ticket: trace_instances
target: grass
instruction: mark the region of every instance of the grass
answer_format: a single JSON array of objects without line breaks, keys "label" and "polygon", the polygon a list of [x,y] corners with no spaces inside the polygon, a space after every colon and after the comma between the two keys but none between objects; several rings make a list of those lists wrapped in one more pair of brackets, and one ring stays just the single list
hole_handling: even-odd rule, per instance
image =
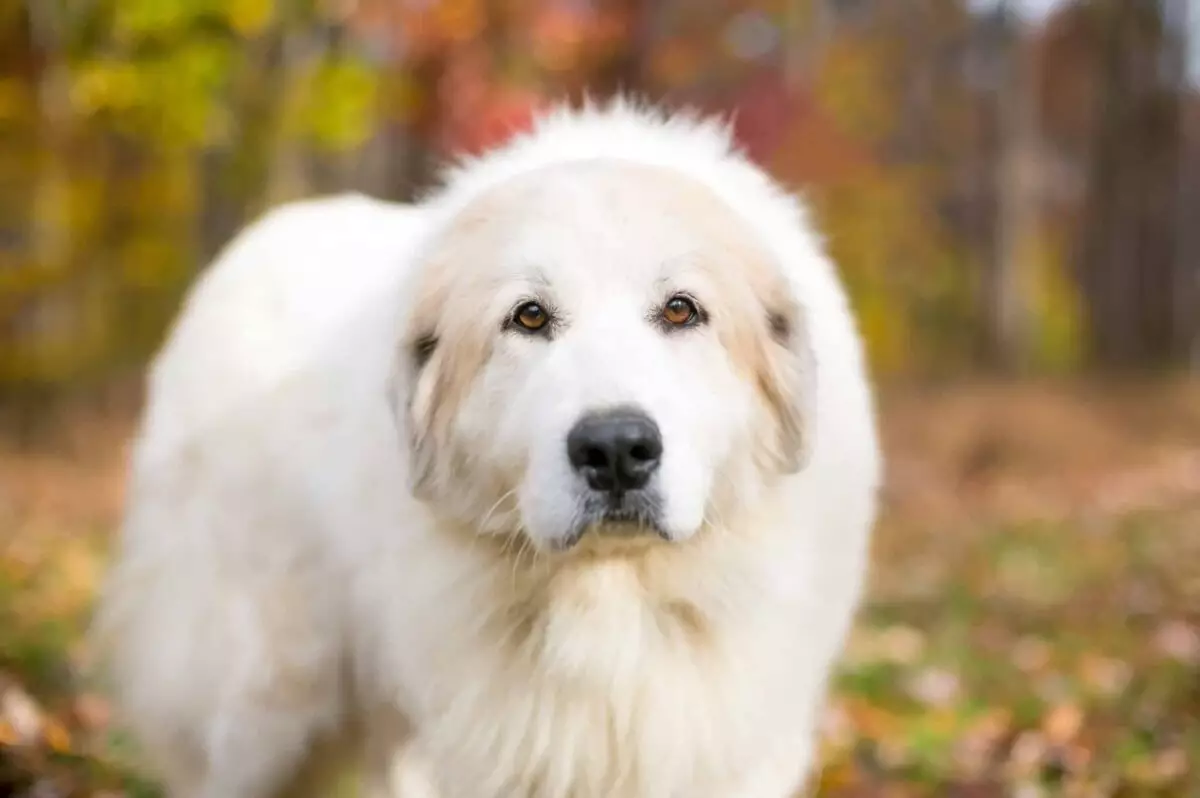
[{"label": "grass", "polygon": [[[978,385],[894,389],[885,394],[882,417],[890,463],[889,486],[876,542],[870,594],[844,656],[825,722],[819,795],[846,798],[862,796],[1200,796],[1200,386]],[[127,742],[111,727],[106,703],[79,679],[88,657],[80,639],[120,503],[125,425],[78,420],[60,427],[60,440],[33,453],[0,452],[0,795],[31,795],[35,785],[62,795],[153,796],[156,787],[138,776]]]}]

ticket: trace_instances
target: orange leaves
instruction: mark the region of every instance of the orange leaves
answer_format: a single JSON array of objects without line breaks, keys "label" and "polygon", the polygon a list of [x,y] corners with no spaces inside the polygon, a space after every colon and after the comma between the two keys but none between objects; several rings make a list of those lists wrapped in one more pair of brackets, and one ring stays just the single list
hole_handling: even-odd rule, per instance
[{"label": "orange leaves", "polygon": [[1072,704],[1059,704],[1051,709],[1044,718],[1042,724],[1042,731],[1047,741],[1053,745],[1066,745],[1070,743],[1076,738],[1083,726],[1085,719],[1084,713],[1079,706]]},{"label": "orange leaves", "polygon": [[682,83],[699,71],[708,57],[706,49],[698,43],[684,39],[668,39],[649,54],[649,69],[651,78],[656,85],[676,85]]},{"label": "orange leaves", "polygon": [[801,90],[790,98],[776,90],[774,106],[789,112],[782,118],[767,163],[780,179],[799,186],[836,186],[863,179],[880,166],[870,148],[841,129],[831,114],[809,90]]},{"label": "orange leaves", "polygon": [[364,34],[397,42],[409,59],[420,59],[440,50],[472,41],[483,34],[488,20],[488,9],[484,0],[360,0],[354,7],[350,21],[352,26]]},{"label": "orange leaves", "polygon": [[[822,728],[826,772],[819,795],[846,798],[865,796],[1057,796],[1085,798],[1148,795],[1190,796],[1200,788],[1197,679],[1200,675],[1200,617],[1194,612],[1197,559],[1180,570],[1177,563],[1191,554],[1200,505],[1196,494],[1135,504],[1069,500],[1073,483],[1083,478],[1098,497],[1111,493],[1097,468],[1117,474],[1163,459],[1163,449],[1195,449],[1195,413],[1194,385],[1164,396],[1160,387],[1133,388],[1119,399],[1085,391],[978,384],[949,391],[913,392],[914,405],[903,411],[893,392],[883,415],[898,493],[913,493],[913,470],[942,492],[957,482],[965,442],[1001,427],[1006,452],[988,479],[1052,496],[1064,507],[1047,520],[1040,501],[1006,502],[999,515],[989,491],[956,491],[962,511],[947,517],[926,507],[892,502],[879,530],[871,599],[848,643],[836,689]],[[1047,591],[1043,580],[1014,579],[1002,573],[1015,551],[1049,580],[1071,589]]]},{"label": "orange leaves", "polygon": [[481,35],[485,21],[485,7],[482,0],[441,0],[429,6],[429,14],[432,28],[444,43],[466,42]]},{"label": "orange leaves", "polygon": [[572,8],[553,5],[543,12],[534,16],[529,34],[533,44],[533,57],[542,67],[552,71],[562,71],[573,65],[578,59],[580,51],[591,34],[589,28],[590,16]]},{"label": "orange leaves", "polygon": [[72,752],[72,735],[60,720],[46,713],[31,696],[14,681],[0,673],[0,747],[39,749],[59,754]]},{"label": "orange leaves", "polygon": [[478,152],[484,149],[501,144],[509,138],[528,129],[532,124],[534,113],[541,101],[540,97],[531,91],[503,86],[481,86],[476,101],[469,105],[458,105],[449,107],[439,143],[448,151],[461,152]]},{"label": "orange leaves", "polygon": [[[127,793],[101,791],[104,782],[118,782],[126,780],[105,772],[111,765],[97,756],[96,736],[107,731],[107,713],[104,714],[104,725],[91,725],[69,708],[61,713],[52,713],[47,706],[40,704],[14,680],[0,671],[0,789],[15,790],[16,795],[111,796],[119,798]],[[75,763],[79,772],[74,772],[63,763]],[[82,703],[86,697],[80,697],[77,703]]]}]

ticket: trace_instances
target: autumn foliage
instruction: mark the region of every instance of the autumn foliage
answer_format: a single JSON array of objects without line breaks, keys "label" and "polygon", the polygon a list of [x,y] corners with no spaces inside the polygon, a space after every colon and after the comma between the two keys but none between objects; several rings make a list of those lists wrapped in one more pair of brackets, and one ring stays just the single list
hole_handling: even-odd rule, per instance
[{"label": "autumn foliage", "polygon": [[[10,0],[0,7],[0,202],[4,220],[0,277],[0,381],[6,395],[33,402],[122,374],[157,343],[185,284],[239,226],[278,201],[348,188],[391,197],[409,197],[430,184],[442,159],[496,145],[550,102],[623,90],[728,116],[747,151],[811,202],[850,285],[876,367],[898,373],[959,371],[989,362],[1001,345],[1005,363],[1035,370],[1076,368],[1121,320],[1122,263],[1083,265],[1096,225],[1120,235],[1085,188],[1090,171],[1120,176],[1120,164],[1090,163],[1084,154],[1102,126],[1105,52],[1118,0],[1071,3],[1042,29],[1024,30],[1010,16],[972,14],[964,0],[912,0],[841,4],[818,0],[742,0],[732,3],[534,0],[127,0],[72,4]],[[1173,136],[1143,139],[1177,159],[1163,162],[1163,181],[1186,178],[1200,137],[1178,121]],[[1137,318],[1177,319],[1153,339],[1167,360],[1191,339],[1184,296],[1174,309],[1146,304]],[[1145,124],[1198,117],[1196,94],[1184,89],[1145,105]],[[1174,253],[1145,252],[1160,281],[1188,286],[1188,237]],[[1142,15],[1139,48],[1175,47],[1152,26],[1168,23],[1168,0],[1158,16]],[[1009,126],[1011,96],[1031,96],[1029,125]],[[1145,207],[1159,217],[1176,207],[1161,199]],[[1005,170],[1034,174],[1033,182],[1005,181]],[[1032,208],[1017,220],[1005,208]],[[1168,119],[1168,101],[1185,110]],[[1172,194],[1165,181],[1154,196]]]},{"label": "autumn foliage", "polygon": [[49,428],[55,445],[0,434],[0,796],[153,796],[96,690],[80,676],[88,658],[80,636],[120,504],[127,421],[47,413],[60,400],[92,400],[137,382],[194,275],[242,225],[281,201],[348,189],[407,200],[431,185],[443,160],[504,142],[549,103],[626,92],[724,115],[747,153],[805,199],[845,280],[880,383],[890,468],[869,603],[850,643],[825,720],[821,796],[1200,796],[1200,537],[1200,395],[1187,382],[986,383],[897,388],[896,383],[999,371],[1031,376],[1194,367],[1200,334],[1200,99],[1186,68],[1188,0],[1065,0],[1036,25],[1003,11],[1020,3],[916,0],[0,0],[0,422],[15,419],[18,432]]}]

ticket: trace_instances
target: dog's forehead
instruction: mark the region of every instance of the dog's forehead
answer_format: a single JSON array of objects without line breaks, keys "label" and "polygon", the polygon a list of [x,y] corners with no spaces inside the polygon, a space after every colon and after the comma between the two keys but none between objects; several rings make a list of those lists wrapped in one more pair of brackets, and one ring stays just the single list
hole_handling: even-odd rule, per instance
[{"label": "dog's forehead", "polygon": [[573,284],[586,291],[600,284],[639,285],[664,279],[699,260],[756,246],[748,228],[725,203],[703,184],[671,169],[610,159],[594,159],[553,165],[511,178],[481,194],[460,212],[456,235],[473,237],[485,254],[477,260],[477,267],[504,276],[531,277],[569,289]]}]

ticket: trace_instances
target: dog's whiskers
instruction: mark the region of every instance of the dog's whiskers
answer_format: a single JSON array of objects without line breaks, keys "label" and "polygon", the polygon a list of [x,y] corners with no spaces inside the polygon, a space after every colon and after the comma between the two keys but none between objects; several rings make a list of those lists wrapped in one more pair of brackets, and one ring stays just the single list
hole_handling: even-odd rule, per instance
[{"label": "dog's whiskers", "polygon": [[505,502],[516,494],[516,488],[512,488],[502,494],[491,506],[483,516],[477,527],[477,533],[482,534],[486,532],[487,526],[496,512],[501,506]]}]

